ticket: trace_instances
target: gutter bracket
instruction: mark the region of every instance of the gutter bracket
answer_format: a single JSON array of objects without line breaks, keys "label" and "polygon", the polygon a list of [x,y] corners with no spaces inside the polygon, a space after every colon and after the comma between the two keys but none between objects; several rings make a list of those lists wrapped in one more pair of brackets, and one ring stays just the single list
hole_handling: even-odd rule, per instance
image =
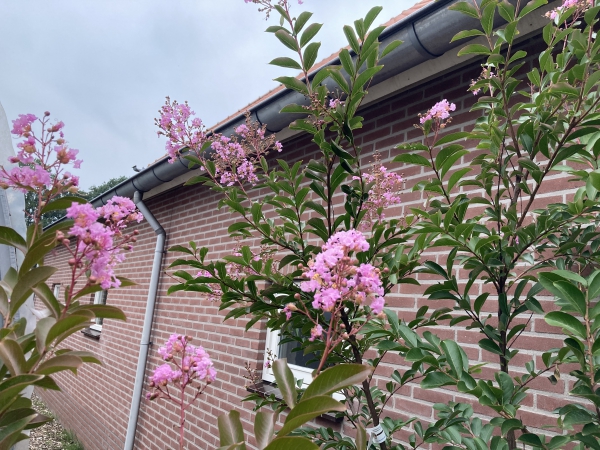
[{"label": "gutter bracket", "polygon": [[428,59],[436,58],[437,57],[442,56],[442,54],[435,54],[429,51],[421,42],[416,32],[415,27],[415,23],[414,21],[410,24],[409,31],[409,40],[413,46],[416,51],[422,56]]}]

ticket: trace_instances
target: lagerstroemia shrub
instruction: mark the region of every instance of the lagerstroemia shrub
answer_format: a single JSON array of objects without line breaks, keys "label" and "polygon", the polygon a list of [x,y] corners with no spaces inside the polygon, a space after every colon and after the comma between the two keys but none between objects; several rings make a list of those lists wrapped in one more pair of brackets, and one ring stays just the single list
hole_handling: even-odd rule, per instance
[{"label": "lagerstroemia shrub", "polygon": [[[81,160],[76,159],[78,151],[69,147],[64,136],[62,122],[50,123],[50,113],[46,112],[40,120],[33,114],[20,115],[13,123],[12,134],[23,139],[18,143],[19,153],[10,159],[11,168],[0,166],[0,188],[36,193],[37,202],[25,237],[9,227],[0,227],[0,243],[15,248],[19,255],[19,266],[8,271],[0,282],[0,314],[2,321],[0,332],[0,448],[7,449],[27,437],[23,432],[41,425],[51,419],[34,412],[29,399],[24,396],[24,390],[30,386],[59,390],[52,374],[68,370],[76,374],[82,363],[101,363],[91,352],[73,351],[60,344],[68,337],[88,325],[96,318],[126,319],[121,310],[108,305],[93,305],[80,301],[99,290],[131,285],[130,281],[116,276],[115,269],[135,243],[137,231],[127,233],[127,225],[141,221],[142,217],[130,199],[114,197],[103,207],[95,208],[81,198],[68,195],[77,191],[79,179],[69,171],[80,167]],[[65,285],[64,298],[56,298],[46,281],[56,272],[56,268],[44,264],[44,257],[57,246],[64,246],[69,254],[70,280]],[[32,294],[44,305],[32,332],[25,332],[29,328],[25,318],[16,319],[20,309]],[[43,230],[41,218],[45,212],[67,209],[67,218]]]},{"label": "lagerstroemia shrub", "polygon": [[[172,264],[181,282],[169,291],[186,290],[219,297],[228,318],[250,315],[249,328],[260,320],[320,359],[314,380],[301,397],[284,360],[273,364],[284,402],[257,396],[257,446],[269,449],[283,448],[283,439],[297,439],[298,448],[381,449],[427,448],[431,444],[450,449],[515,449],[520,445],[546,449],[569,448],[600,448],[599,340],[599,258],[598,221],[600,180],[599,47],[596,32],[600,7],[594,1],[567,1],[547,13],[548,23],[541,32],[546,46],[523,78],[526,51],[515,49],[519,23],[547,2],[540,0],[514,5],[505,1],[459,2],[451,8],[481,21],[481,28],[459,32],[453,40],[480,37],[458,53],[483,57],[481,76],[468,87],[478,99],[472,110],[482,112],[472,131],[446,132],[456,106],[444,99],[414,119],[424,136],[420,143],[399,143],[395,162],[422,165],[432,178],[408,188],[424,192],[428,201],[401,219],[389,219],[384,209],[399,202],[402,181],[376,159],[371,172],[364,167],[354,135],[364,119],[357,114],[373,77],[381,70],[380,60],[401,43],[381,48],[377,39],[385,27],[371,28],[381,8],[376,8],[344,30],[349,46],[340,52],[340,64],[312,72],[321,43],[313,41],[322,24],[310,23],[311,12],[291,13],[289,1],[255,1],[263,12],[279,14],[280,23],[267,29],[297,56],[276,58],[271,64],[301,71],[301,77],[281,77],[276,80],[305,96],[307,105],[287,105],[281,112],[306,115],[289,126],[311,135],[321,154],[314,160],[291,163],[268,155],[283,148],[248,119],[231,138],[207,133],[188,108],[168,100],[157,121],[171,155],[203,168],[203,175],[191,178],[188,184],[202,183],[221,194],[220,205],[239,218],[228,230],[232,238],[260,238],[261,250],[244,246],[222,260],[210,260],[207,248],[178,246],[171,249],[184,255]],[[315,385],[330,371],[336,371],[346,407],[330,406],[356,428],[356,439],[303,426],[309,420],[294,420]],[[403,386],[417,383],[424,389],[450,387],[468,401],[436,405],[434,423],[394,419],[388,412],[389,403]],[[531,383],[539,379],[549,384],[561,377],[565,366],[575,381],[569,393],[577,400],[561,406],[543,430],[532,427],[520,411]],[[418,284],[413,275],[419,272],[433,274],[439,281],[423,291],[434,307],[437,300],[450,300],[453,308],[421,308],[411,320],[400,320],[396,312],[385,308],[385,295],[405,283]],[[533,317],[538,315],[564,335],[564,347],[545,350],[539,360],[517,363],[523,334]],[[479,347],[492,356],[487,374],[456,342],[435,336],[435,326],[441,322],[479,332]],[[566,172],[578,190],[572,199],[533,209],[551,175]],[[246,448],[238,413],[220,416],[221,448]],[[394,370],[384,390],[374,386],[372,376],[389,352],[402,357],[411,367]],[[426,260],[425,248],[450,248],[445,264]],[[283,428],[275,434],[270,406],[276,410],[291,409]],[[469,165],[455,167],[471,151],[460,144],[466,139],[474,143],[478,153]],[[556,299],[552,311],[544,311],[541,295]],[[474,415],[473,404],[478,403],[488,412],[485,420]],[[393,435],[404,428],[413,434],[402,443]],[[343,212],[334,207],[334,196],[344,193]],[[370,368],[363,378],[351,375],[357,366]],[[506,22],[497,30],[492,29],[496,14]],[[374,427],[374,440],[367,439],[366,427]],[[475,287],[484,284],[484,294],[475,293]],[[270,209],[276,212],[276,220],[265,212]],[[458,279],[459,268],[468,277]]]}]

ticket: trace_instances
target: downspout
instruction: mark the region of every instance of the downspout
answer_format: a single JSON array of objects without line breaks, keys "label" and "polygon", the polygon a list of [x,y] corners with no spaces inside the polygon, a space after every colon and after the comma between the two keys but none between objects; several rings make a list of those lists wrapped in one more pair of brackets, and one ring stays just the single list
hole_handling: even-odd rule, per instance
[{"label": "downspout", "polygon": [[144,203],[142,199],[143,194],[139,191],[135,191],[133,198],[135,204],[154,231],[157,236],[155,251],[151,274],[141,341],[132,400],[124,449],[127,450],[133,450],[144,382],[146,365],[149,347],[151,344],[150,338],[152,329],[153,318],[164,252],[164,247],[166,239],[166,232]]}]

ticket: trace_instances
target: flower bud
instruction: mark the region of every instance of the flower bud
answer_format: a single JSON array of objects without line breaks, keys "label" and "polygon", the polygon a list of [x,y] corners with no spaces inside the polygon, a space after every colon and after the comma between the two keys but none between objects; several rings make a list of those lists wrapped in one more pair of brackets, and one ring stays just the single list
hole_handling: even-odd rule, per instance
[{"label": "flower bud", "polygon": [[139,229],[138,231],[137,229],[133,231],[133,234],[137,236],[138,234],[139,236],[140,231],[139,233]]},{"label": "flower bud", "polygon": [[49,111],[45,111],[44,114],[45,118],[46,117],[50,115],[50,112]]},{"label": "flower bud", "polygon": [[63,245],[68,246],[70,245],[70,240],[66,238],[63,238],[65,239],[61,239],[63,240],[61,241]]},{"label": "flower bud", "polygon": [[345,332],[340,336],[344,339],[347,340],[349,338],[349,334],[346,332]]},{"label": "flower bud", "polygon": [[191,336],[186,335],[185,338],[187,342],[191,342],[193,339],[193,337]]},{"label": "flower bud", "polygon": [[65,140],[62,138],[60,138],[56,140],[56,142],[59,146],[60,145],[64,144]]},{"label": "flower bud", "polygon": [[286,308],[290,311],[298,311],[298,308],[292,303],[288,303],[286,306]]},{"label": "flower bud", "polygon": [[96,284],[98,281],[97,277],[96,277],[92,275],[92,276],[89,277],[89,282],[92,284]]},{"label": "flower bud", "polygon": [[71,266],[73,266],[78,262],[74,259],[76,258],[71,258],[68,260],[68,264]]},{"label": "flower bud", "polygon": [[297,294],[294,294],[294,298],[297,300],[300,300],[301,299],[301,295],[299,293],[295,293]]},{"label": "flower bud", "polygon": [[68,192],[73,193],[77,193],[79,190],[79,188],[75,186],[71,186],[68,188]]}]

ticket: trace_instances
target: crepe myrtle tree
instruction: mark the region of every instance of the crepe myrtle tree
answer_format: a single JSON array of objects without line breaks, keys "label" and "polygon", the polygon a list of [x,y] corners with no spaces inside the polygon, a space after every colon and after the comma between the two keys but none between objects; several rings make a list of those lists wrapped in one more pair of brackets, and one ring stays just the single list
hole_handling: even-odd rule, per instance
[{"label": "crepe myrtle tree", "polygon": [[[600,153],[599,45],[596,36],[599,7],[594,1],[568,1],[546,14],[549,20],[542,33],[546,48],[537,57],[535,67],[519,76],[528,54],[514,47],[519,22],[546,2],[536,0],[525,5],[486,0],[480,3],[461,2],[451,7],[481,21],[481,29],[462,31],[453,40],[479,36],[481,43],[466,45],[458,55],[484,55],[481,76],[469,88],[479,98],[471,110],[483,112],[472,130],[448,134],[444,130],[454,106],[443,100],[419,118],[425,141],[398,147],[407,151],[395,160],[421,165],[433,173],[432,178],[413,187],[431,197],[425,208],[412,211],[422,219],[410,231],[417,238],[427,235],[432,247],[451,248],[445,266],[429,260],[423,263],[430,273],[438,275],[440,280],[425,291],[431,301],[443,299],[456,302],[451,325],[466,323],[466,328],[480,332],[479,346],[497,362],[492,376],[477,373],[480,365],[471,366],[464,351],[415,334],[403,343],[412,349],[405,356],[416,367],[429,367],[420,385],[424,388],[452,386],[487,407],[492,420],[486,424],[474,417],[470,404],[453,403],[438,406],[438,420],[431,425],[414,422],[413,448],[430,443],[446,444],[445,448],[494,449],[516,449],[518,441],[535,448],[600,448],[600,398],[598,394],[598,285],[599,246],[598,223],[600,176],[598,160]],[[539,433],[518,413],[532,381],[544,376],[548,383],[556,383],[566,362],[576,365],[570,373],[576,380],[569,390],[573,399],[555,411],[557,419],[544,425],[550,433]],[[535,314],[565,334],[564,348],[546,350],[537,362],[534,358],[522,366],[515,362],[526,329]],[[569,201],[546,204],[539,195],[553,183],[551,176],[566,172],[578,190]],[[477,155],[469,166],[454,170],[454,166],[468,151],[458,142],[464,138],[476,142]],[[545,312],[538,297],[550,294],[556,298],[555,311]],[[498,14],[508,23],[500,29],[492,30],[494,15]],[[481,295],[476,284],[484,284]]]},{"label": "crepe myrtle tree", "polygon": [[[317,354],[318,368],[314,374],[326,373],[329,366],[351,369],[351,364],[360,364],[373,368],[368,377],[345,390],[348,407],[339,412],[359,430],[382,425],[384,432],[377,428],[381,448],[389,449],[393,432],[405,426],[407,422],[386,416],[383,408],[400,387],[420,376],[416,371],[396,372],[384,392],[372,384],[373,374],[387,352],[400,344],[379,346],[380,341],[395,342],[401,340],[402,333],[433,324],[446,316],[446,309],[430,312],[424,307],[409,325],[399,321],[397,314],[384,309],[384,296],[400,283],[417,283],[411,276],[417,267],[420,253],[431,241],[425,234],[409,244],[404,237],[415,217],[389,220],[385,217],[385,208],[399,203],[403,182],[401,176],[386,169],[375,155],[371,168],[362,167],[360,146],[356,145],[353,133],[362,126],[363,118],[356,114],[365,96],[373,76],[382,69],[378,61],[401,43],[395,42],[382,49],[377,39],[386,27],[371,27],[382,8],[376,7],[351,27],[343,27],[350,48],[340,51],[341,65],[313,70],[321,43],[313,41],[322,24],[310,23],[311,13],[305,11],[293,17],[288,1],[273,5],[269,2],[256,2],[262,11],[279,15],[281,24],[267,28],[295,57],[277,57],[272,64],[302,71],[302,78],[281,77],[276,80],[307,97],[307,105],[288,105],[281,113],[300,113],[308,117],[293,122],[290,128],[309,132],[321,153],[315,160],[291,162],[270,159],[269,154],[283,150],[281,144],[265,134],[266,127],[252,122],[248,116],[231,137],[207,132],[188,106],[168,99],[157,118],[158,132],[168,138],[167,149],[172,159],[180,157],[188,161],[190,167],[201,166],[206,174],[193,177],[186,184],[202,183],[223,195],[218,206],[227,208],[240,219],[227,230],[233,239],[259,238],[261,243],[259,249],[237,244],[232,255],[215,261],[207,257],[209,249],[196,247],[195,242],[170,249],[185,254],[171,265],[182,282],[171,286],[170,292],[181,290],[205,293],[229,311],[227,319],[250,315],[249,327],[264,318],[271,329],[280,330],[285,339],[298,341],[305,352]],[[334,197],[340,192],[345,196],[344,211],[334,209]],[[290,407],[296,403],[295,395],[286,396],[284,404]],[[265,212],[270,209],[276,213],[277,219],[270,219]],[[259,398],[259,406],[272,403]],[[371,348],[374,357],[364,358]],[[292,332],[302,330],[301,337]],[[257,195],[266,189],[267,195]]]},{"label": "crepe myrtle tree", "polygon": [[[23,391],[29,387],[60,390],[52,375],[68,370],[76,374],[82,363],[101,363],[91,352],[73,351],[62,345],[65,339],[97,318],[110,318],[125,320],[124,314],[117,308],[107,305],[91,305],[79,300],[99,290],[131,285],[130,281],[116,276],[115,269],[132,247],[137,232],[127,232],[126,227],[133,222],[138,222],[143,218],[130,199],[114,197],[103,207],[96,209],[82,198],[72,195],[77,192],[79,178],[68,171],[82,164],[77,158],[78,151],[69,147],[64,137],[63,122],[50,123],[50,113],[46,112],[41,119],[32,114],[20,115],[13,123],[12,134],[21,139],[17,156],[10,158],[11,168],[0,167],[0,187],[33,194],[36,204],[27,210],[31,221],[25,237],[9,227],[0,226],[0,244],[11,246],[21,254],[19,266],[8,270],[0,282],[0,314],[2,321],[0,332],[0,449],[9,449],[16,443],[28,437],[23,432],[47,422],[50,418],[36,413]],[[56,298],[47,281],[58,269],[44,264],[44,257],[58,246],[62,246],[69,255],[69,281],[64,290],[64,297]],[[36,325],[27,324],[25,318],[18,318],[20,308],[33,293],[45,308],[40,312],[36,310]],[[66,208],[67,219],[48,228],[43,228],[43,214]]]},{"label": "crepe myrtle tree", "polygon": [[[434,444],[463,449],[515,449],[518,440],[537,448],[561,448],[566,445],[597,449],[598,403],[596,393],[595,316],[597,251],[598,173],[598,47],[594,29],[599,8],[591,2],[569,0],[549,13],[543,36],[548,48],[538,55],[538,66],[527,73],[527,81],[517,76],[528,54],[514,48],[519,22],[546,2],[536,0],[524,5],[488,0],[479,3],[460,2],[451,8],[480,20],[482,28],[460,32],[454,40],[480,36],[481,43],[468,45],[458,53],[484,55],[481,77],[468,88],[480,98],[472,110],[484,112],[472,131],[448,134],[444,131],[456,106],[444,99],[420,116],[417,126],[425,133],[423,143],[401,144],[396,161],[424,166],[433,173],[432,179],[413,186],[430,196],[426,205],[400,220],[386,220],[384,208],[397,203],[400,179],[375,160],[369,170],[361,166],[361,151],[353,135],[363,122],[356,113],[374,75],[382,68],[378,61],[400,43],[380,49],[377,38],[384,27],[371,29],[380,7],[344,29],[350,48],[340,51],[340,65],[312,71],[320,44],[312,41],[322,25],[309,23],[311,13],[291,14],[289,2],[255,1],[263,12],[280,14],[280,24],[267,29],[297,56],[276,58],[271,64],[301,70],[301,78],[281,77],[276,80],[307,97],[307,105],[287,105],[281,112],[307,114],[289,126],[309,133],[320,150],[320,157],[307,163],[267,162],[268,152],[282,147],[248,119],[231,138],[207,133],[188,107],[168,100],[157,121],[171,155],[203,167],[207,174],[190,179],[189,184],[202,183],[223,195],[219,204],[241,218],[228,229],[232,238],[260,238],[261,248],[238,246],[233,255],[214,262],[207,259],[208,249],[191,244],[171,249],[188,255],[172,264],[181,281],[170,289],[202,292],[219,301],[230,317],[250,316],[248,327],[266,317],[269,328],[281,331],[285,339],[299,341],[304,352],[318,355],[317,377],[326,367],[357,363],[376,369],[388,352],[395,352],[413,365],[406,371],[395,370],[383,391],[371,385],[372,377],[343,390],[347,407],[341,414],[361,433],[369,424],[384,432],[380,448],[421,448]],[[561,408],[549,436],[539,434],[520,419],[519,408],[532,381],[543,376],[555,382],[565,362],[580,364],[572,394],[582,401]],[[387,418],[385,408],[394,394],[408,382],[418,382],[425,389],[453,386],[490,409],[491,423],[474,416],[470,403],[436,404],[437,418],[433,424]],[[433,304],[439,299],[455,301],[454,311],[424,307],[407,323],[384,307],[384,297],[399,283],[417,283],[411,276],[420,270],[440,276],[439,282],[424,291]],[[567,334],[564,349],[547,349],[540,365],[532,361],[519,368],[513,364],[521,335],[535,313]],[[489,380],[480,369],[485,363],[471,365],[464,350],[455,342],[418,329],[442,321],[481,332],[480,348],[497,356],[497,372]],[[534,209],[534,203],[549,175],[562,170],[583,186],[571,201]],[[355,449],[370,445],[335,433],[304,428],[295,432],[326,448]],[[421,258],[424,247],[451,247],[445,266]],[[468,152],[458,141],[467,138],[477,143],[478,154],[468,167],[454,167]],[[546,314],[537,298],[544,289],[557,297],[561,310]],[[414,433],[406,444],[392,441],[391,434],[410,423]],[[296,403],[285,397],[283,404],[271,399],[257,400],[257,408],[268,404],[282,408]],[[343,213],[334,208],[333,197],[340,190],[345,196]],[[489,285],[492,293],[471,294],[477,284]],[[499,30],[492,29],[496,14],[507,22]],[[276,220],[265,217],[266,208],[275,210]],[[468,273],[466,280],[456,278],[459,269]],[[270,191],[268,195],[252,195],[258,189]]]}]

